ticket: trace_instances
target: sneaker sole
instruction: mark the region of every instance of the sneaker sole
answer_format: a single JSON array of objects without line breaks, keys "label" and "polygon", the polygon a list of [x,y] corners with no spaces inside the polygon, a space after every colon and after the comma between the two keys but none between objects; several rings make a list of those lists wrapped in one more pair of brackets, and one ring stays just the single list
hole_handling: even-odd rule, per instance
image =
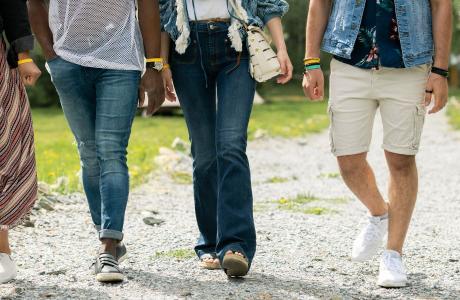
[{"label": "sneaker sole", "polygon": [[378,286],[385,288],[400,288],[407,287],[407,282],[397,282],[384,281],[380,282],[377,282]]},{"label": "sneaker sole", "polygon": [[4,284],[14,280],[16,277],[16,275],[12,276],[9,276],[11,277],[5,278],[0,280],[0,284]]},{"label": "sneaker sole", "polygon": [[100,282],[120,282],[124,280],[124,275],[120,273],[100,273],[96,275],[96,280]]}]

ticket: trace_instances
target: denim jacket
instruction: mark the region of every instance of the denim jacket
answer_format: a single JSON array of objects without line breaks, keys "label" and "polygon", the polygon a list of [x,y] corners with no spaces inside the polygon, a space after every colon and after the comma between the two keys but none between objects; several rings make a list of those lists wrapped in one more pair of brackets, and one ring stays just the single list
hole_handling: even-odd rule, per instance
[{"label": "denim jacket", "polygon": [[[186,0],[159,0],[160,6],[160,14],[162,30],[168,33],[173,41],[176,43],[176,51],[180,53],[184,53],[190,42],[189,34],[190,36],[189,18],[186,9]],[[235,2],[240,6],[247,18],[246,20],[248,24],[262,27],[270,20],[275,17],[281,17],[288,11],[289,5],[285,0],[236,0]],[[245,33],[238,20],[232,19],[232,25],[229,29],[229,37],[232,42],[232,46],[239,52],[242,48],[242,43],[241,41],[244,37]]]},{"label": "denim jacket", "polygon": [[[424,64],[431,63],[434,51],[432,28],[431,6],[429,0],[395,0],[396,15],[399,29],[399,33],[404,63],[407,68]],[[366,0],[333,0],[333,6],[324,38],[322,50],[337,56],[349,59],[353,50],[358,34],[366,2]]]}]

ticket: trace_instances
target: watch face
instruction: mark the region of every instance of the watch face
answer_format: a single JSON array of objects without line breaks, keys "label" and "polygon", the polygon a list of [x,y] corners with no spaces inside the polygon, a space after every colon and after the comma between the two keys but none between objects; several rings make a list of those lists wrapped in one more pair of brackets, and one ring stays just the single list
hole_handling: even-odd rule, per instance
[{"label": "watch face", "polygon": [[158,70],[156,71],[161,71],[163,68],[163,63],[161,62],[155,62],[154,69]]},{"label": "watch face", "polygon": [[163,62],[147,62],[146,64],[146,68],[153,69],[159,71],[161,71],[162,70],[164,65]]}]

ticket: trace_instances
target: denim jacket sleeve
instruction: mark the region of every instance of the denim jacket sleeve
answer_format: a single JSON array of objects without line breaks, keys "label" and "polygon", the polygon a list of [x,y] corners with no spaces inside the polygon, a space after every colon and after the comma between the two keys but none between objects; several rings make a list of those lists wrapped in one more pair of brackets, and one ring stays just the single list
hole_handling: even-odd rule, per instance
[{"label": "denim jacket sleeve", "polygon": [[262,20],[264,25],[268,23],[272,18],[277,17],[281,17],[288,11],[289,7],[288,3],[286,1],[282,0],[257,0],[257,11],[256,13],[258,17]]},{"label": "denim jacket sleeve", "polygon": [[179,34],[177,30],[176,24],[177,14],[175,7],[175,0],[159,0],[160,15],[161,29],[162,32],[168,32],[174,40],[176,39]]}]

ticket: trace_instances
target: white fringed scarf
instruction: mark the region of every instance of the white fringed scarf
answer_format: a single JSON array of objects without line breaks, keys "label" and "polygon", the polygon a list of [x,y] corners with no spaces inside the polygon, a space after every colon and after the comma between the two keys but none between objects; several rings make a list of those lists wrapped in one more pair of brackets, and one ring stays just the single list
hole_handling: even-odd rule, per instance
[{"label": "white fringed scarf", "polygon": [[[190,35],[189,19],[187,13],[185,6],[185,0],[176,0],[176,12],[177,10],[176,26],[179,32],[179,36],[176,41],[176,51],[180,54],[184,54],[188,46],[188,42]],[[240,33],[241,25],[240,21],[234,18],[231,18],[231,24],[229,28],[228,36],[231,42],[232,47],[238,52],[241,52],[243,43]],[[246,11],[243,7],[240,0],[229,0],[229,2],[232,2],[231,8],[232,14],[235,14],[245,22],[248,23],[248,16]],[[237,10],[233,9],[233,6]]]}]

